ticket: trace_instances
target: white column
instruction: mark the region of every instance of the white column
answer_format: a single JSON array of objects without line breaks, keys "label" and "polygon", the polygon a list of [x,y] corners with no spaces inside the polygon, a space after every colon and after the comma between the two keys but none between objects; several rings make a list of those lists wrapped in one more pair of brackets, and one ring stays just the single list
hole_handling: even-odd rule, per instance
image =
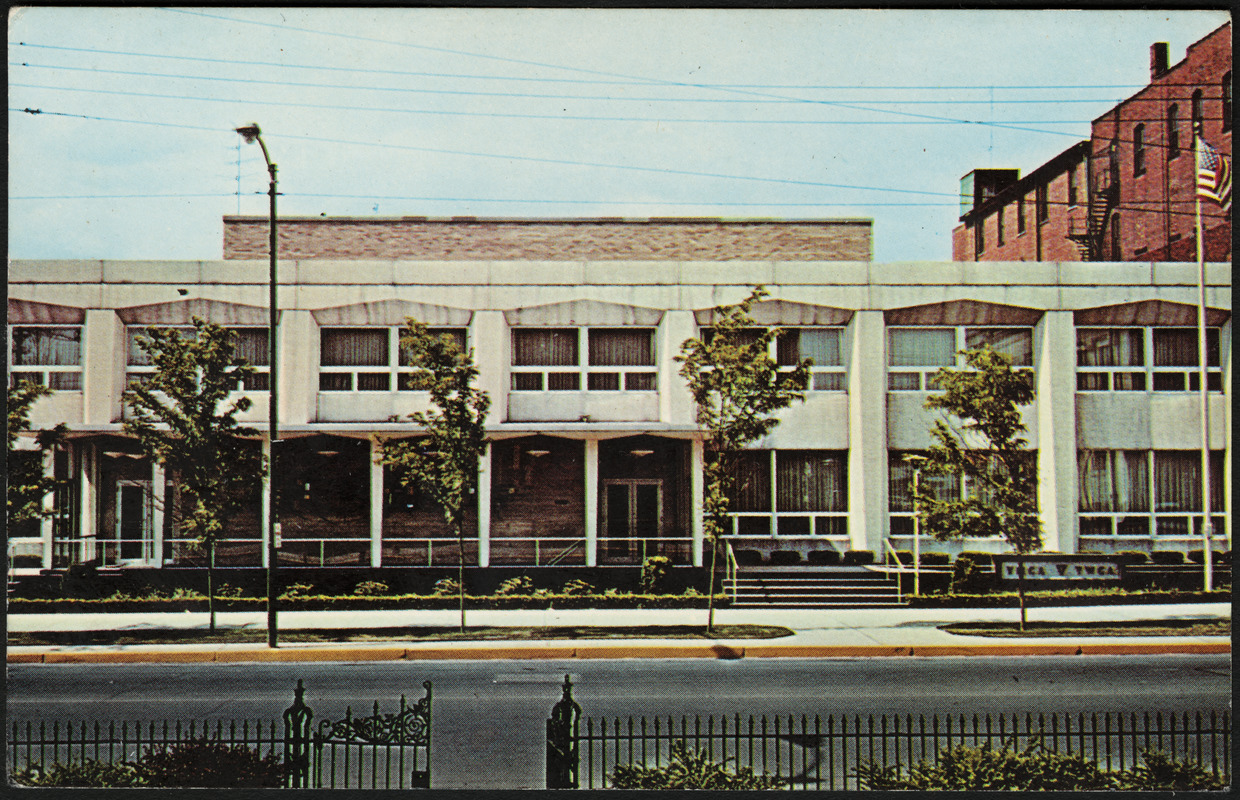
[{"label": "white column", "polygon": [[83,422],[87,424],[106,424],[121,420],[127,350],[125,326],[112,309],[88,309],[85,313],[82,348],[83,379]]},{"label": "white column", "polygon": [[882,311],[856,311],[846,331],[848,347],[847,367],[848,415],[848,523],[851,548],[871,550],[880,558],[888,525],[886,341],[884,320]]},{"label": "white column", "polygon": [[165,469],[158,462],[152,461],[151,469],[153,562],[157,565],[162,566],[164,562],[164,521],[166,510],[166,504],[167,490]]},{"label": "white column", "polygon": [[100,489],[98,446],[93,442],[83,442],[78,445],[79,459],[79,529],[81,540],[80,562],[85,563],[99,557],[98,546],[98,511],[100,499],[97,494]]},{"label": "white column", "polygon": [[692,562],[695,567],[703,567],[704,533],[704,441],[698,437],[691,441],[690,460],[690,500],[692,547]]},{"label": "white column", "polygon": [[[55,511],[56,492],[49,492],[42,497],[41,507],[45,514],[40,521],[41,559],[43,569],[51,569],[53,564],[53,548],[54,518],[51,513]],[[55,458],[54,449],[49,449],[42,454],[42,469],[44,476],[50,479],[55,479]]]},{"label": "white column", "polygon": [[597,566],[598,515],[599,493],[599,474],[598,467],[599,439],[585,439],[584,444],[585,478],[585,512],[586,566],[592,567]]},{"label": "white column", "polygon": [[674,357],[679,354],[681,345],[685,340],[698,335],[693,311],[681,310],[672,310],[666,312],[659,326],[657,337],[659,371],[658,382],[660,405],[660,420],[666,423],[681,424],[692,424],[695,420],[695,410],[687,382],[679,374],[680,364],[674,361]]},{"label": "white column", "polygon": [[[317,419],[317,403],[320,338],[318,326],[310,311],[285,309],[280,312],[277,346],[279,360],[278,413],[281,426],[310,423]],[[264,420],[266,415],[264,399]]]},{"label": "white column", "polygon": [[370,442],[370,510],[369,521],[370,543],[370,567],[382,567],[383,496],[384,490],[384,467],[379,461],[382,451],[381,444],[373,438]]},{"label": "white column", "polygon": [[261,524],[261,566],[265,568],[269,567],[269,543],[268,539],[270,527],[269,521],[271,516],[270,493],[269,488],[273,464],[271,443],[265,437],[261,444],[262,454],[267,464],[267,469],[261,480],[261,510],[260,514]]},{"label": "white column", "polygon": [[478,566],[483,567],[489,567],[490,563],[491,494],[491,475],[492,443],[487,441],[485,449],[479,460],[477,486]]},{"label": "white column", "polygon": [[502,311],[474,311],[468,330],[469,344],[474,350],[475,364],[479,372],[478,386],[487,392],[492,401],[488,414],[488,424],[503,422],[507,417],[507,405],[509,350],[509,342],[506,323]]},{"label": "white column", "polygon": [[1043,526],[1043,549],[1074,554],[1078,548],[1076,519],[1077,505],[1077,460],[1076,453],[1075,384],[1076,347],[1073,311],[1047,311],[1034,331],[1037,348],[1034,366],[1037,427],[1036,439],[1038,480],[1037,499]]}]

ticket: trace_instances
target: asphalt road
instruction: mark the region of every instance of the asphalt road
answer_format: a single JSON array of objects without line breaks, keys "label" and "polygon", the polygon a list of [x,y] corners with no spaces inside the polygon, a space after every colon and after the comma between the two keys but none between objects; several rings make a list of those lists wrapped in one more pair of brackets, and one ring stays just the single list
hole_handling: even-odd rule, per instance
[{"label": "asphalt road", "polygon": [[1207,711],[1229,709],[1231,690],[1229,655],[1169,655],[1161,656],[1000,657],[825,659],[405,662],[355,663],[219,664],[9,665],[7,707],[9,721],[38,720],[276,718],[290,704],[296,679],[303,678],[316,720],[342,717],[346,706],[367,714],[377,698],[382,712],[395,709],[399,696],[422,697],[422,680],[434,682],[434,782],[440,788],[519,788],[543,786],[545,722],[566,673],[573,675],[574,695],[586,716],[680,715],[951,713]]}]

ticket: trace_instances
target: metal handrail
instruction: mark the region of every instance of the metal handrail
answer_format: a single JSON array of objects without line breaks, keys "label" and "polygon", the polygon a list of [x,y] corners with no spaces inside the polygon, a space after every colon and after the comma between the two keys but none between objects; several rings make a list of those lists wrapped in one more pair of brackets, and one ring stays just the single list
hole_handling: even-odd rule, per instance
[{"label": "metal handrail", "polygon": [[565,548],[557,554],[552,557],[544,566],[553,566],[557,564],[577,548],[586,545],[586,538],[581,538],[571,543]]},{"label": "metal handrail", "polygon": [[725,580],[731,579],[731,599],[734,603],[737,598],[737,581],[739,570],[739,565],[735,556],[731,542],[725,542]]},{"label": "metal handrail", "polygon": [[[898,573],[902,573],[908,571],[900,561],[897,553],[892,546],[889,540],[884,539],[883,543],[885,548],[884,563],[884,567],[887,566],[885,562],[888,553],[895,562],[894,570]],[[898,577],[896,582],[897,594],[897,602],[902,602],[902,586]]]}]

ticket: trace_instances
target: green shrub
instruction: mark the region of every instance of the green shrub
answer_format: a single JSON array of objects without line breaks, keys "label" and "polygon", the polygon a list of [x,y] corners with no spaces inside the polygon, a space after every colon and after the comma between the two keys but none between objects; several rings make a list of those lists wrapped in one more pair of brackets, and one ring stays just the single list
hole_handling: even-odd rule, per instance
[{"label": "green shrub", "polygon": [[925,552],[920,555],[920,564],[924,566],[948,566],[951,562],[950,556],[947,553],[939,552]]},{"label": "green shrub", "polygon": [[745,566],[752,566],[761,565],[763,562],[762,552],[754,549],[739,549],[734,552],[734,556],[738,565]]},{"label": "green shrub", "polygon": [[14,783],[25,786],[48,787],[105,787],[112,788],[142,786],[143,782],[133,764],[123,762],[115,764],[89,759],[82,762],[72,762],[67,764],[55,763],[46,768],[30,767],[15,773],[11,776]]},{"label": "green shrub", "polygon": [[[175,588],[169,598],[173,600],[203,600],[207,599],[206,595],[196,590],[183,587]],[[216,591],[216,598],[225,597],[220,592],[228,586],[226,584]]]},{"label": "green shrub", "polygon": [[950,590],[954,594],[965,594],[985,591],[988,585],[988,573],[982,569],[983,562],[980,557],[985,557],[986,562],[993,564],[993,558],[987,553],[963,552],[955,559]]},{"label": "green shrub", "polygon": [[644,593],[656,593],[662,589],[671,570],[672,563],[670,558],[662,556],[651,556],[644,559],[642,566],[641,579],[641,588]]},{"label": "green shrub", "polygon": [[286,587],[283,593],[279,594],[279,599],[286,600],[306,598],[315,595],[315,587],[311,584],[295,583]]},{"label": "green shrub", "polygon": [[226,599],[237,599],[244,596],[244,589],[241,587],[234,587],[226,583],[221,585],[215,590],[217,598]]},{"label": "green shrub", "polygon": [[574,579],[566,582],[562,588],[561,594],[568,596],[586,596],[595,594],[595,587],[587,581],[579,579]]},{"label": "green shrub", "polygon": [[384,582],[378,581],[366,580],[358,583],[353,591],[353,595],[358,596],[384,596],[390,594],[390,586]]},{"label": "green shrub", "polygon": [[900,550],[895,552],[897,562],[902,565],[912,565],[914,560],[912,551],[906,550]]},{"label": "green shrub", "polygon": [[819,565],[839,565],[842,561],[842,557],[841,553],[835,550],[815,550],[808,553],[807,558],[809,563]]},{"label": "green shrub", "polygon": [[521,575],[506,579],[499,585],[494,594],[498,597],[503,597],[517,595],[529,595],[533,593],[534,589],[532,579],[525,575]]},{"label": "green shrub", "polygon": [[866,790],[897,790],[1018,791],[1041,790],[1074,791],[1110,789],[1114,787],[1114,777],[1078,754],[1062,754],[1044,750],[1036,743],[1019,752],[1008,742],[1000,749],[992,749],[989,744],[979,747],[959,744],[940,750],[937,762],[921,761],[908,767],[907,774],[902,767],[862,763],[856,773],[860,783]]},{"label": "green shrub", "polygon": [[867,550],[848,550],[843,555],[843,563],[846,565],[865,565],[874,563],[874,555],[873,551]]},{"label": "green shrub", "polygon": [[726,769],[729,758],[722,762],[714,762],[704,750],[689,750],[684,742],[673,742],[671,746],[671,760],[666,766],[650,767],[643,765],[617,765],[611,778],[611,789],[670,790],[764,790],[780,788],[784,783],[780,778],[764,774],[755,774],[751,767],[740,767],[735,773]]},{"label": "green shrub", "polygon": [[1202,765],[1191,761],[1180,762],[1166,752],[1159,750],[1147,750],[1142,752],[1143,763],[1119,774],[1119,788],[1140,791],[1160,790],[1191,791],[1219,790],[1228,788],[1225,782],[1205,769]]},{"label": "green shrub", "polygon": [[776,550],[770,553],[770,563],[773,565],[780,565],[785,566],[799,564],[802,558],[801,553],[797,551],[787,550]]},{"label": "green shrub", "polygon": [[993,567],[994,563],[994,554],[986,551],[962,551],[958,557],[969,557],[973,563],[981,567]]},{"label": "green shrub", "polygon": [[1185,563],[1185,554],[1181,551],[1155,551],[1150,554],[1153,563],[1161,565],[1181,565]]},{"label": "green shrub", "polygon": [[[1200,549],[1195,549],[1188,552],[1188,559],[1196,564],[1204,564],[1204,550]],[[1230,555],[1220,551],[1212,551],[1212,563],[1218,564],[1227,563]]]},{"label": "green shrub", "polygon": [[1118,563],[1125,565],[1142,564],[1148,563],[1149,559],[1149,555],[1146,551],[1134,550],[1123,550],[1112,554]]},{"label": "green shrub", "polygon": [[147,748],[134,767],[145,785],[156,787],[280,787],[282,780],[282,760],[275,752],[264,756],[244,745],[230,745],[205,737],[171,745],[158,745]]},{"label": "green shrub", "polygon": [[434,585],[432,592],[432,596],[455,596],[459,594],[460,590],[460,584],[455,578],[446,577],[438,580]]}]

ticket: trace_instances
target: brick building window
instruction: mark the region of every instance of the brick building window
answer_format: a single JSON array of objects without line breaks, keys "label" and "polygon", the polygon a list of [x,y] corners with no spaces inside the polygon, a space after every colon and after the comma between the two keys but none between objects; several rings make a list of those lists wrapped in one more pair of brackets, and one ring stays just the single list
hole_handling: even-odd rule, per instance
[{"label": "brick building window", "polygon": [[[1078,452],[1079,524],[1081,537],[1135,537],[1200,535],[1202,502],[1201,455],[1199,451],[1145,450],[1082,450]],[[1223,452],[1210,453],[1211,515],[1215,533],[1223,531],[1224,517],[1214,515],[1223,510]]]},{"label": "brick building window", "polygon": [[963,367],[964,361],[957,351],[979,348],[988,344],[993,350],[1011,355],[1015,367],[1027,367],[1032,365],[1032,329],[1028,327],[893,327],[888,330],[888,389],[892,391],[935,391],[938,387],[933,378],[939,367]]},{"label": "brick building window", "polygon": [[1111,260],[1115,261],[1122,261],[1122,255],[1121,217],[1119,213],[1114,213],[1112,217],[1110,235]]},{"label": "brick building window", "polygon": [[1067,171],[1067,198],[1068,206],[1073,207],[1078,204],[1078,195],[1077,174],[1076,167],[1074,166]]},{"label": "brick building window", "polygon": [[10,373],[9,377],[10,387],[23,380],[55,390],[78,391],[82,390],[81,353],[81,338],[82,328],[78,326],[11,326],[9,330],[11,350],[9,356]]},{"label": "brick building window", "polygon": [[1138,176],[1145,174],[1146,170],[1145,128],[1144,124],[1137,124],[1133,130],[1133,175]]},{"label": "brick building window", "polygon": [[1204,118],[1203,105],[1203,93],[1201,89],[1197,89],[1192,93],[1191,100],[1191,113],[1193,129],[1195,135],[1200,129]]},{"label": "brick building window", "polygon": [[736,534],[744,536],[847,536],[847,504],[846,453],[821,450],[757,450],[743,453],[738,462],[730,506]]},{"label": "brick building window", "polygon": [[1005,241],[1005,224],[1004,217],[1005,207],[1000,207],[996,214],[996,238],[997,246],[1003,247]]},{"label": "brick building window", "polygon": [[984,219],[978,219],[975,224],[973,229],[974,235],[974,244],[975,258],[981,256],[984,252],[986,248],[984,226],[985,222]]},{"label": "brick building window", "polygon": [[1167,157],[1169,161],[1178,157],[1180,153],[1180,143],[1178,123],[1178,105],[1172,103],[1167,110]]},{"label": "brick building window", "polygon": [[1232,124],[1233,104],[1232,99],[1232,73],[1229,71],[1223,76],[1221,84],[1222,112],[1222,130],[1227,131],[1231,130]]},{"label": "brick building window", "polygon": [[1025,218],[1025,199],[1023,196],[1017,199],[1017,229],[1018,235],[1024,233],[1026,225]]},{"label": "brick building window", "polygon": [[[1077,391],[1142,391],[1170,392],[1199,391],[1197,329],[1192,327],[1133,327],[1129,328],[1081,328],[1077,330]],[[1207,386],[1211,392],[1222,392],[1222,376],[1220,354],[1221,333],[1219,328],[1207,328]]]},{"label": "brick building window", "polygon": [[[323,328],[320,332],[320,358],[319,391],[413,391],[421,388],[417,378],[420,369],[400,348],[401,327],[351,327]],[[446,334],[452,336],[462,350],[465,346],[465,328],[430,328],[431,334]]]},{"label": "brick building window", "polygon": [[1048,186],[1044,184],[1038,186],[1035,191],[1035,211],[1038,224],[1043,224],[1047,222],[1049,218],[1049,209]]},{"label": "brick building window", "polygon": [[[585,388],[592,391],[655,391],[657,374],[651,368],[655,366],[654,328],[627,328],[517,328],[512,331],[513,354],[512,387],[513,391],[576,391]],[[587,356],[583,365],[580,355],[583,351]]]}]

